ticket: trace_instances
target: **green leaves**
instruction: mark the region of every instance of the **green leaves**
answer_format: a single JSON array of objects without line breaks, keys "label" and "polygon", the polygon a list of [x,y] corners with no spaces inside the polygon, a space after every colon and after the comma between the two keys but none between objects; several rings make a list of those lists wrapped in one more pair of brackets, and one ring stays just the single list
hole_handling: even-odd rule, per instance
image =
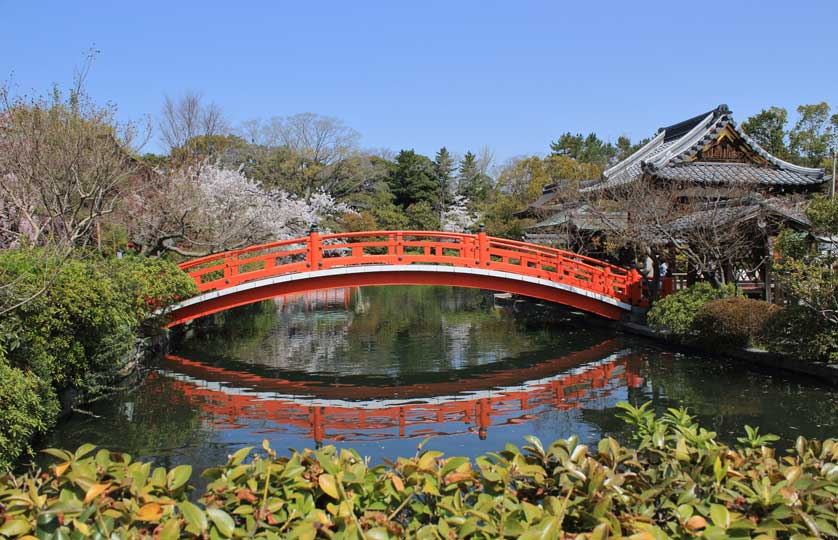
[{"label": "green leaves", "polygon": [[166,485],[170,491],[174,491],[185,485],[190,478],[192,473],[192,465],[180,465],[169,471],[166,477]]},{"label": "green leaves", "polygon": [[740,437],[736,439],[740,444],[746,445],[751,448],[758,448],[762,446],[766,446],[780,439],[779,437],[773,434],[768,434],[760,435],[759,431],[759,427],[752,427],[745,424],[744,428],[746,432],[746,437]]},{"label": "green leaves", "polygon": [[[117,259],[90,258],[65,260],[40,249],[0,250],[0,274],[4,279],[4,292],[32,300],[4,316],[0,333],[0,399],[3,403],[3,413],[0,417],[0,469],[10,468],[36,434],[47,432],[61,411],[56,394],[71,386],[89,399],[111,389],[111,381],[118,379],[135,341],[135,330],[159,308],[197,293],[195,282],[173,263],[159,259],[132,257]],[[91,448],[81,448],[74,458],[79,459]],[[46,291],[39,292],[43,282],[51,285]],[[59,458],[68,463],[70,457]]]},{"label": "green leaves", "polygon": [[4,522],[0,528],[0,535],[7,537],[14,537],[23,535],[30,531],[31,528],[29,522],[21,518],[17,518]]},{"label": "green leaves", "polygon": [[320,487],[323,491],[325,493],[337,501],[340,497],[337,487],[337,483],[335,479],[332,475],[328,474],[321,474],[318,478],[318,482]]},{"label": "green leaves", "polygon": [[[647,405],[620,405],[624,417],[644,429],[646,445],[625,448],[613,439],[602,439],[593,450],[573,436],[547,445],[530,436],[522,448],[509,444],[502,450],[470,460],[460,456],[445,458],[440,452],[428,451],[371,468],[357,452],[326,447],[278,456],[266,444],[261,453],[248,448],[235,452],[224,465],[203,472],[209,484],[197,503],[187,499],[192,468],[185,464],[169,470],[131,461],[129,456],[96,450],[89,444],[74,453],[56,450],[46,452],[59,462],[44,474],[0,477],[0,504],[5,512],[0,539],[30,534],[42,538],[132,537],[144,530],[163,540],[245,538],[311,540],[321,539],[448,538],[489,539],[501,538],[554,539],[573,537],[583,540],[614,538],[656,539],[702,537],[707,539],[835,536],[838,526],[834,500],[838,495],[838,441],[798,440],[793,452],[780,459],[771,447],[747,445],[739,451],[713,442],[685,409],[674,409],[657,418]],[[746,428],[750,441],[761,437],[755,428]]]},{"label": "green leaves", "polygon": [[725,529],[729,528],[731,523],[731,518],[730,513],[727,508],[719,504],[712,504],[710,510],[711,521],[718,527]]},{"label": "green leaves", "polygon": [[207,530],[208,526],[208,521],[205,512],[189,501],[181,501],[178,505],[183,517],[186,522],[187,526],[193,533],[197,534]]},{"label": "green leaves", "polygon": [[235,527],[235,523],[232,517],[223,510],[210,507],[206,511],[215,526],[221,535],[225,537],[229,537],[233,535]]}]

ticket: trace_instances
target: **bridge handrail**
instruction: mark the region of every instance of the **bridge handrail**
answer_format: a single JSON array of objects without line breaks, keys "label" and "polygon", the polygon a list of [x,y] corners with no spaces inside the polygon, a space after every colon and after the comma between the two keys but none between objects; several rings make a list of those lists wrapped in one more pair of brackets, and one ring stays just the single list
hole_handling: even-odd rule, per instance
[{"label": "bridge handrail", "polygon": [[551,247],[514,240],[495,237],[489,237],[491,244],[499,244],[513,246],[518,248],[544,252],[550,254],[554,254],[574,260],[582,262],[596,268],[607,268],[619,274],[626,274],[630,272],[625,268],[578,253]]},{"label": "bridge handrail", "polygon": [[306,237],[281,240],[205,256],[178,265],[192,277],[202,292],[231,286],[257,279],[291,273],[358,265],[379,264],[391,265],[421,263],[498,270],[555,281],[559,281],[629,303],[639,301],[636,272],[577,253],[519,241],[487,236],[483,231],[475,234],[439,231],[412,231],[394,230],[320,234],[315,229]]},{"label": "bridge handrail", "polygon": [[309,237],[299,237],[301,238],[288,239],[231,250],[223,252],[215,253],[189,260],[178,265],[180,269],[185,270],[210,262],[221,259],[222,260],[226,257],[255,251],[259,251],[290,245],[304,244],[308,242]]}]

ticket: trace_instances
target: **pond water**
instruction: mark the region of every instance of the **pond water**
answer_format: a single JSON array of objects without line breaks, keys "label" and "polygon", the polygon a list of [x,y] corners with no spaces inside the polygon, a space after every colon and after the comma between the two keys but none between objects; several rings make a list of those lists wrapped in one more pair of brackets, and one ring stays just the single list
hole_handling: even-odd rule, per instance
[{"label": "pond water", "polygon": [[431,436],[425,448],[443,450],[447,455],[473,455],[500,449],[508,442],[519,444],[531,433],[547,441],[576,434],[589,443],[609,434],[627,442],[631,432],[615,415],[620,400],[639,404],[652,399],[657,410],[684,405],[728,443],[739,437],[746,422],[783,437],[779,444],[790,444],[799,435],[819,438],[838,435],[838,391],[814,380],[751,370],[741,364],[716,357],[680,353],[596,326],[527,324],[506,311],[494,308],[490,292],[440,287],[383,287],[335,290],[275,299],[206,318],[178,337],[170,353],[153,364],[139,386],[89,408],[92,415],[76,414],[57,427],[45,445],[74,448],[85,441],[169,465],[187,462],[200,469],[223,462],[235,449],[269,440],[275,449],[301,448],[325,444],[352,447],[376,461],[415,453],[417,444]]}]

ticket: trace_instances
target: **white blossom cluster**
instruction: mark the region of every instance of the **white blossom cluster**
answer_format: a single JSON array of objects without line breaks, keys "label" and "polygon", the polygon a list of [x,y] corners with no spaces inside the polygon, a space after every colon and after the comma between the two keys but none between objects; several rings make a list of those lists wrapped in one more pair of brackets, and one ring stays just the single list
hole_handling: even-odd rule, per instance
[{"label": "white blossom cluster", "polygon": [[215,253],[261,243],[306,236],[312,224],[320,225],[324,220],[352,211],[347,205],[336,202],[328,192],[316,192],[306,199],[298,197],[280,189],[266,189],[259,183],[248,178],[241,170],[206,163],[198,166],[167,172],[160,172],[153,182],[136,191],[126,199],[124,206],[130,221],[130,233],[135,244],[146,247],[149,253],[160,253],[166,250],[173,250],[187,256]]},{"label": "white blossom cluster", "polygon": [[319,224],[325,219],[351,211],[345,204],[337,203],[328,192],[314,192],[307,201],[280,189],[266,190],[258,183],[246,177],[241,170],[229,169],[206,163],[192,174],[187,173],[196,182],[204,207],[201,212],[215,236],[222,237],[233,235],[237,238],[258,241],[280,240],[304,236],[312,224]]},{"label": "white blossom cluster", "polygon": [[469,212],[468,208],[469,200],[464,196],[458,195],[443,213],[441,221],[443,230],[449,232],[462,232],[471,230],[476,223],[477,219],[475,215]]}]

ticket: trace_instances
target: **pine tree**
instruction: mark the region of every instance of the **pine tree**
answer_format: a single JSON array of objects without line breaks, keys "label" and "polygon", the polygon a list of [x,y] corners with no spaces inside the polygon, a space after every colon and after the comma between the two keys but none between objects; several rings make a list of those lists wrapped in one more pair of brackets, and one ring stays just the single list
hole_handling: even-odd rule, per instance
[{"label": "pine tree", "polygon": [[459,164],[458,185],[458,194],[471,201],[472,205],[483,202],[487,199],[491,189],[492,179],[480,170],[476,155],[471,152],[467,152]]},{"label": "pine tree", "polygon": [[454,173],[456,169],[456,165],[451,155],[446,147],[442,147],[436,154],[434,162],[437,179],[439,183],[439,192],[438,210],[441,216],[453,199],[453,193]]},{"label": "pine tree", "polygon": [[388,183],[395,198],[395,203],[403,208],[422,202],[428,203],[431,208],[437,208],[439,196],[439,185],[435,170],[435,164],[428,157],[418,154],[413,150],[402,150],[396,158],[390,169],[388,176]]},{"label": "pine tree", "polygon": [[551,142],[550,146],[551,150],[554,155],[565,155],[584,163],[592,163],[604,168],[618,155],[619,150],[610,143],[606,143],[599,139],[595,133],[590,133],[586,136],[581,133],[574,135],[568,131],[560,136],[559,140]]}]

